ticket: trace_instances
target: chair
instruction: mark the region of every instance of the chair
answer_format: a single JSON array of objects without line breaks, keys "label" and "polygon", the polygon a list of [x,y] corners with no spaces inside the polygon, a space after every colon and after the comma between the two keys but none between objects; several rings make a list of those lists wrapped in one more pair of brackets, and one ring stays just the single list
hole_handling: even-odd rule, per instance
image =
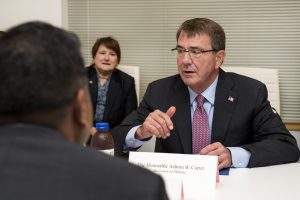
[{"label": "chair", "polygon": [[[119,65],[118,68],[119,69],[124,72],[134,77],[138,101],[139,103],[139,90],[140,86],[139,81],[140,80],[139,67],[137,66],[131,66],[123,65]],[[141,147],[138,151],[145,152],[154,152],[156,138],[154,137],[150,140]]]},{"label": "chair", "polygon": [[240,67],[222,67],[223,70],[228,72],[232,72],[246,76],[253,78],[262,82],[265,83],[268,90],[268,98],[270,102],[272,107],[275,109],[278,114],[280,114],[280,99],[279,84],[278,71],[277,69],[261,68]]},{"label": "chair", "polygon": [[139,67],[137,66],[132,66],[122,65],[118,65],[118,69],[119,69],[124,72],[132,76],[135,80],[135,87],[137,95],[137,99],[139,103],[139,99],[140,85],[140,78]]}]

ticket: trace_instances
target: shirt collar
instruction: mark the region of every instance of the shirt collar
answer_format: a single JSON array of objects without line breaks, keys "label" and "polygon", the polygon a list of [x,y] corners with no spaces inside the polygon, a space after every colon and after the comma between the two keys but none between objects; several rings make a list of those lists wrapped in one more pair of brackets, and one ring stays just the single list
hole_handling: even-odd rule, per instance
[{"label": "shirt collar", "polygon": [[[215,100],[215,96],[216,88],[218,80],[219,75],[218,74],[216,78],[213,82],[206,90],[201,93],[201,95],[205,97],[206,101],[207,101],[212,105],[214,105]],[[193,91],[189,86],[188,89],[190,96],[190,103],[192,106],[192,102],[193,103],[195,99],[198,94]]]}]

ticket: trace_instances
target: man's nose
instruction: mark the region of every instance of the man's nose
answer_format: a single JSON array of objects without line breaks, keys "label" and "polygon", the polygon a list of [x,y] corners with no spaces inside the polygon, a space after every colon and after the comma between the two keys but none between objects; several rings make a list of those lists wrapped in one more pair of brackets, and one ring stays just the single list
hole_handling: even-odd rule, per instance
[{"label": "man's nose", "polygon": [[191,63],[192,62],[191,57],[189,51],[185,51],[183,54],[183,58],[182,58],[184,63]]}]

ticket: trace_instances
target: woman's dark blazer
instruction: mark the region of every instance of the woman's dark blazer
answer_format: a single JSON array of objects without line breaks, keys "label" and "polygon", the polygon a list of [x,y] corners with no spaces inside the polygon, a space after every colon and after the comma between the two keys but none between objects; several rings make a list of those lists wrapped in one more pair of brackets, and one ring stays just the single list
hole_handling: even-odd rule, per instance
[{"label": "woman's dark blazer", "polygon": [[[127,74],[117,69],[115,69],[112,74],[108,90],[107,95],[104,114],[102,122],[108,122],[110,125],[110,129],[120,124],[125,117],[137,108],[137,96],[135,88],[135,83],[134,78]],[[87,67],[87,71],[89,82],[89,87],[93,108],[95,114],[97,100],[98,86],[97,87],[98,82],[97,77],[95,66],[91,65],[92,66]]]}]

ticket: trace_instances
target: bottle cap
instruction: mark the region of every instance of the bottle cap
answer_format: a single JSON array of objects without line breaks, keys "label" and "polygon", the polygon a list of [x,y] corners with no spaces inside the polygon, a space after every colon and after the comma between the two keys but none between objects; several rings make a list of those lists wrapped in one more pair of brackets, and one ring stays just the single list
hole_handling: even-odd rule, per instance
[{"label": "bottle cap", "polygon": [[106,123],[102,122],[100,123],[96,123],[96,125],[95,126],[97,131],[100,130],[109,130],[110,128],[109,127],[109,123]]}]

